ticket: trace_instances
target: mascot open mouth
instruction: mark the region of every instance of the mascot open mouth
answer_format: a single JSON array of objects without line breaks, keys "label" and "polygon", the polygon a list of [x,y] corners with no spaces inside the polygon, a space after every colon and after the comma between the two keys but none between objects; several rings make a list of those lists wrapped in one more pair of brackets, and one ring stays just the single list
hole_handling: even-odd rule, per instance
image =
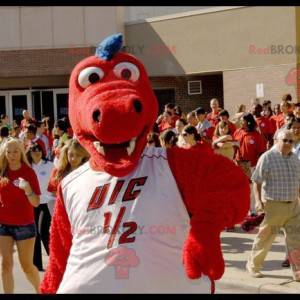
[{"label": "mascot open mouth", "polygon": [[[98,153],[103,154],[101,155],[105,156],[105,153],[110,153],[111,151],[120,152],[124,152],[125,154],[127,153],[128,156],[130,156],[133,152],[135,149],[137,137],[135,137],[130,140],[122,143],[116,144],[106,144],[102,142],[98,141],[93,142],[93,144]],[[125,152],[125,151],[126,148],[126,153]]]},{"label": "mascot open mouth", "polygon": [[105,165],[113,165],[121,167],[130,166],[128,165],[132,164],[139,158],[144,147],[145,141],[149,130],[149,126],[145,126],[140,134],[126,141],[118,143],[106,143],[97,138],[93,135],[89,134],[89,135],[85,134],[86,142],[88,139],[89,150],[99,157],[97,158],[102,160]]}]

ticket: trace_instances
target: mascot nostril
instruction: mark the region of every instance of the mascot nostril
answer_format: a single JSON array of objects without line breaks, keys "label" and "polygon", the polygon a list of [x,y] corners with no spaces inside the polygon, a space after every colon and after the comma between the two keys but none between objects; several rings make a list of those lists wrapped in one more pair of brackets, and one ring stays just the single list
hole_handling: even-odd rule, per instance
[{"label": "mascot nostril", "polygon": [[[189,149],[175,147],[169,148],[147,147],[147,136],[157,119],[158,104],[147,73],[143,65],[138,59],[122,50],[122,34],[116,34],[106,38],[97,48],[95,55],[84,59],[76,65],[70,77],[69,100],[69,115],[74,134],[91,155],[90,160],[66,176],[59,185],[51,224],[49,264],[40,288],[42,293],[152,293],[209,293],[214,291],[214,281],[222,277],[225,267],[219,234],[226,228],[241,223],[248,213],[250,202],[250,191],[249,180],[242,170],[226,157],[214,153],[212,148],[201,142]],[[109,258],[114,260],[115,273],[104,255],[111,248]],[[126,252],[118,256],[120,250],[125,248]],[[99,229],[95,235],[92,231],[93,227]]]},{"label": "mascot nostril", "polygon": [[138,99],[134,101],[133,104],[134,107],[137,113],[140,113],[142,110],[142,104],[141,103]]},{"label": "mascot nostril", "polygon": [[96,122],[100,122],[101,115],[100,110],[96,110],[94,111],[92,116],[94,121]]}]

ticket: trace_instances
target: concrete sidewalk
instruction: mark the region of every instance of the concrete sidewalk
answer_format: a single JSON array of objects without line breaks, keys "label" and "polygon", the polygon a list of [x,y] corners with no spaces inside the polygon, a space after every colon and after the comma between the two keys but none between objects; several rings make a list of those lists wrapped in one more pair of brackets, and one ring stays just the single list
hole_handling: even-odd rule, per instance
[{"label": "concrete sidewalk", "polygon": [[[247,259],[250,253],[253,241],[257,230],[251,233],[245,233],[238,227],[235,233],[223,232],[221,236],[223,253],[226,264],[225,273],[220,281],[216,281],[216,293],[243,293],[247,294],[270,293],[300,293],[300,282],[293,282],[291,268],[282,268],[281,263],[285,256],[285,250],[284,235],[278,235],[266,259],[262,273],[266,276],[263,278],[253,278],[246,272],[245,267]],[[21,269],[16,252],[14,258],[15,293],[34,293],[33,289],[27,281]],[[48,258],[44,253],[43,258],[45,268],[48,262]],[[0,284],[0,293],[3,293],[2,288],[2,284]],[[41,278],[45,275],[41,272],[40,274]]]},{"label": "concrete sidewalk", "polygon": [[226,288],[245,290],[245,293],[300,293],[300,282],[295,282],[292,276],[292,272],[290,268],[282,268],[281,264],[285,257],[285,243],[283,234],[278,235],[271,249],[266,258],[264,266],[261,272],[266,276],[263,278],[252,278],[245,269],[246,263],[251,251],[253,241],[258,229],[256,228],[252,233],[246,233],[241,230],[241,228],[237,228],[235,232],[223,232],[221,235],[223,253],[226,265],[225,273],[220,281],[216,281],[216,290]]}]

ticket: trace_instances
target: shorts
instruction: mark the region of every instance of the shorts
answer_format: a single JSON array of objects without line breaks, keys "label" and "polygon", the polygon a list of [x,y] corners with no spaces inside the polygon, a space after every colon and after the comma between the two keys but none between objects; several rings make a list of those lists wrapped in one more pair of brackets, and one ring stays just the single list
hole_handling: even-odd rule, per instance
[{"label": "shorts", "polygon": [[31,238],[36,237],[37,234],[35,222],[31,224],[22,226],[10,225],[0,224],[0,236],[10,236],[16,241],[24,240],[27,239]]}]

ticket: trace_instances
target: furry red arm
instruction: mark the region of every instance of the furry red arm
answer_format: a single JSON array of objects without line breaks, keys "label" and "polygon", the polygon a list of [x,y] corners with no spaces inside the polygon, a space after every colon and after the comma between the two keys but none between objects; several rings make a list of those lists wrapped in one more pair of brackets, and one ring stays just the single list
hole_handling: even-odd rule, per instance
[{"label": "furry red arm", "polygon": [[189,278],[195,279],[201,277],[202,273],[208,276],[213,280],[220,279],[224,272],[224,262],[221,250],[220,232],[226,227],[230,227],[242,221],[247,214],[250,203],[250,190],[248,178],[244,175],[243,171],[228,159],[220,155],[215,154],[209,149],[203,145],[199,145],[190,149],[175,148],[169,149],[167,153],[169,164],[188,211],[191,215],[191,228],[187,239],[184,246],[183,256],[186,272]]},{"label": "furry red arm", "polygon": [[58,196],[56,200],[54,212],[51,224],[50,233],[50,252],[49,263],[44,277],[41,283],[40,288],[41,293],[48,294],[56,293],[62,279],[64,273],[72,242],[72,237],[71,228],[67,214],[65,210],[61,189],[59,185],[58,192]]}]

